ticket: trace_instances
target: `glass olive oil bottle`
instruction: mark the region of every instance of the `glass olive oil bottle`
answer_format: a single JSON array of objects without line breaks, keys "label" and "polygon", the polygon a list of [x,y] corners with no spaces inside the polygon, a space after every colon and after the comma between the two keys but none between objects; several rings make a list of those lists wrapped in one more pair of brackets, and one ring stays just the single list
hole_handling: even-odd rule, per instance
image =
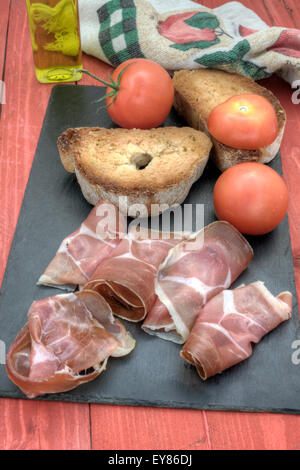
[{"label": "glass olive oil bottle", "polygon": [[80,40],[79,20],[78,13],[78,4],[77,0],[26,0],[33,53],[36,76],[39,82],[45,83],[77,81],[81,79],[82,74],[76,71],[82,68],[82,56]]}]

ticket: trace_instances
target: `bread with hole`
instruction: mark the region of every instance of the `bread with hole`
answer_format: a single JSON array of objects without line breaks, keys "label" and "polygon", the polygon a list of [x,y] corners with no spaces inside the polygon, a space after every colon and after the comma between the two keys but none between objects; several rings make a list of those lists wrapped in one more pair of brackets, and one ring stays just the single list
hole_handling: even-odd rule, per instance
[{"label": "bread with hole", "polygon": [[174,106],[178,113],[186,120],[189,125],[198,130],[205,131],[208,135],[207,122],[210,112],[217,106],[233,96],[241,94],[257,94],[262,96],[268,100],[273,106],[277,116],[279,131],[278,136],[272,144],[266,147],[255,150],[241,150],[230,147],[223,144],[212,137],[214,152],[212,152],[212,157],[217,167],[222,171],[236,164],[251,161],[265,163],[270,162],[277,154],[280,148],[286,122],[286,114],[279,101],[272,92],[254,82],[251,78],[219,70],[209,69],[199,69],[197,70],[183,70],[175,72],[173,78],[173,82],[175,90]]},{"label": "bread with hole", "polygon": [[107,200],[120,207],[121,212],[132,217],[157,215],[169,207],[183,202],[187,195],[193,183],[199,179],[207,163],[212,145],[210,138],[204,133],[188,127],[165,127],[148,130],[115,128],[109,129],[93,127],[95,128],[77,128],[67,129],[58,139],[58,147],[62,163],[65,169],[70,172],[75,173],[83,194],[89,203],[94,205],[101,199]]}]

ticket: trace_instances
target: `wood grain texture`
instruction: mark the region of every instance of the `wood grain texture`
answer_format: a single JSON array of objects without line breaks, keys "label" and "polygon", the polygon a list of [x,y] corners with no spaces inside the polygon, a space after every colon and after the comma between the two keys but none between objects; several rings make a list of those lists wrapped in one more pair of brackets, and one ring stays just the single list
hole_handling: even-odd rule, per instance
[{"label": "wood grain texture", "polygon": [[287,10],[296,28],[299,28],[300,22],[300,14],[299,5],[297,1],[293,0],[281,0],[282,4],[283,2],[283,7]]},{"label": "wood grain texture", "polygon": [[67,403],[44,402],[7,399],[0,399],[0,450],[71,450],[90,450],[90,443],[89,407],[86,405]]},{"label": "wood grain texture", "polygon": [[0,4],[0,39],[1,37],[0,46],[0,79],[2,79],[3,75],[3,71],[5,59],[6,45],[6,39],[9,22],[9,18],[10,2],[12,0],[2,0]]},{"label": "wood grain texture", "polygon": [[[0,399],[0,449],[216,449],[300,449],[300,417],[292,416],[166,409],[120,406],[86,405],[5,399]],[[23,0],[11,0],[5,81],[7,92],[7,103],[2,110],[0,134],[0,247],[0,280],[2,279],[22,200],[52,85],[41,85],[35,80],[29,34],[26,19],[25,4]],[[292,104],[290,87],[277,77],[263,81],[280,99],[288,114],[288,125],[282,145],[282,155],[284,175],[290,194],[289,215],[298,294],[300,291],[300,216],[299,212],[300,196],[300,149],[298,139],[300,128],[300,107]],[[243,4],[253,9],[270,25],[282,25],[300,28],[300,15],[297,0],[241,0]],[[84,55],[84,67],[105,79],[111,67],[90,56]],[[6,31],[8,16],[8,1],[1,0],[0,11],[0,32]],[[224,0],[202,0],[200,3],[212,8],[225,4]],[[85,76],[79,84],[95,84],[95,80]],[[3,68],[1,52],[4,47],[0,44],[0,74]]]},{"label": "wood grain texture", "polygon": [[214,412],[207,413],[207,421],[213,450],[225,450],[229,449],[240,450],[298,450],[300,447],[300,437],[299,416],[285,416],[281,415],[240,413]]},{"label": "wood grain texture", "polygon": [[128,449],[133,450],[189,450],[193,449],[202,450],[207,450],[211,448],[205,413],[203,411],[166,409],[162,408],[129,407],[125,406],[107,406],[91,405],[92,441],[92,449],[124,450]]}]

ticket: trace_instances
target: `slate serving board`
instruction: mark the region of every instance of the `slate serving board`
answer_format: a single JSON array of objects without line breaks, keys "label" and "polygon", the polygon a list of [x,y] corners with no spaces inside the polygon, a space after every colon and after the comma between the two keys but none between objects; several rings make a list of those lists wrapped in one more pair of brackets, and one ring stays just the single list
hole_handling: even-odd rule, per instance
[{"label": "slate serving board", "polygon": [[[299,319],[296,296],[288,222],[287,218],[274,232],[266,236],[248,239],[254,248],[255,260],[234,284],[249,283],[256,280],[265,281],[267,287],[275,294],[289,289],[294,295],[293,318],[276,329],[255,346],[253,357],[214,378],[203,383],[194,368],[182,360],[179,355],[180,346],[145,334],[137,324],[125,323],[137,341],[136,348],[129,356],[119,359],[109,358],[107,370],[94,381],[67,393],[46,396],[40,399],[62,401],[157,406],[217,410],[234,410],[300,413],[300,366],[292,363],[292,343],[300,338]],[[93,102],[105,92],[103,88],[88,86],[57,85],[52,92],[35,156],[20,215],[0,295],[0,340],[5,342],[7,349],[26,321],[28,309],[34,300],[57,294],[62,291],[36,285],[37,280],[55,253],[63,238],[75,230],[89,213],[91,207],[84,199],[74,176],[66,173],[61,164],[56,145],[57,138],[67,127],[93,126],[112,127],[112,123],[105,110],[96,113],[98,105]],[[186,202],[205,204],[205,225],[215,220],[212,201],[212,190],[219,173],[213,165],[209,164],[200,180],[194,184]],[[23,394],[7,377],[4,365],[0,365],[0,397],[25,398]],[[164,125],[186,125],[173,110]],[[270,165],[281,174],[280,154]]]}]

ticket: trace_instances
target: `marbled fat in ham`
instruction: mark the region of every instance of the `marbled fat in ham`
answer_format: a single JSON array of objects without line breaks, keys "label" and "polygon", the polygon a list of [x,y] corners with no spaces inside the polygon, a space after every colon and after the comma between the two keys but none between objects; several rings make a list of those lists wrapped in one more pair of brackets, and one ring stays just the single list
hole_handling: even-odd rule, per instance
[{"label": "marbled fat in ham", "polygon": [[7,358],[7,373],[11,380],[30,398],[45,394],[64,392],[72,389],[83,383],[93,380],[105,369],[109,356],[122,356],[129,353],[135,347],[135,342],[120,321],[114,319],[110,307],[100,295],[94,292],[83,291],[75,294],[71,293],[50,297],[33,303],[28,313],[28,322],[11,345]]},{"label": "marbled fat in ham", "polygon": [[190,240],[183,242],[171,249],[167,257],[160,267],[155,287],[155,291],[158,297],[154,306],[148,315],[143,325],[143,329],[150,334],[154,334],[162,338],[182,344],[186,341],[200,311],[207,301],[221,291],[229,287],[246,268],[253,258],[253,251],[246,239],[232,226],[226,222],[214,222],[192,236]]},{"label": "marbled fat in ham", "polygon": [[181,352],[181,356],[190,363],[196,366],[200,377],[204,380],[223,371],[248,358],[252,353],[252,343],[258,343],[266,334],[291,317],[292,305],[292,294],[284,291],[275,298],[262,282],[258,281],[247,286],[243,286],[233,290],[225,290],[210,300],[204,307],[199,314],[189,337]]},{"label": "marbled fat in ham", "polygon": [[76,231],[64,239],[59,248],[56,255],[50,263],[41,277],[38,282],[40,284],[59,287],[64,286],[74,289],[77,285],[81,286],[86,283],[98,265],[102,261],[110,256],[113,250],[120,242],[120,234],[125,235],[126,231],[126,223],[124,218],[115,206],[105,201],[100,201],[91,211],[87,218]]},{"label": "marbled fat in ham", "polygon": [[[115,315],[130,321],[137,322],[143,320],[155,302],[156,296],[154,290],[154,286],[159,266],[165,258],[171,248],[182,240],[182,234],[178,234],[171,236],[166,236],[162,233],[142,229],[138,232],[132,230],[113,252],[110,258],[100,263],[89,281],[84,288],[95,290],[103,296],[111,306]],[[181,237],[181,239],[176,238],[176,236]]]}]

